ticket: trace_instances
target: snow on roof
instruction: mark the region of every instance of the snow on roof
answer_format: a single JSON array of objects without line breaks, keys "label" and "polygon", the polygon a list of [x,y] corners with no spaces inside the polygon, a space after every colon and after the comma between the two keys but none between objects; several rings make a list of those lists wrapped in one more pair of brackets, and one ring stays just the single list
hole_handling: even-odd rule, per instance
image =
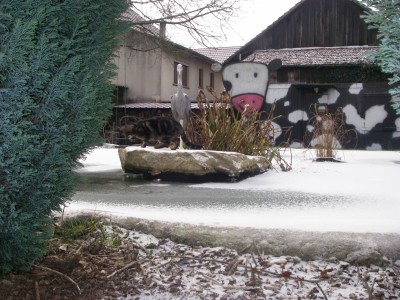
[{"label": "snow on roof", "polygon": [[244,60],[249,61],[259,62],[267,64],[274,59],[278,58],[282,60],[282,66],[323,66],[346,65],[351,65],[370,64],[373,62],[368,57],[368,53],[377,51],[379,47],[373,46],[343,46],[339,47],[323,47],[301,48],[274,49],[262,50],[258,50]]},{"label": "snow on roof", "polygon": [[[169,102],[137,102],[135,103],[130,103],[119,105],[114,106],[114,108],[135,109],[171,109],[171,103]],[[192,102],[191,105],[191,110],[196,109],[194,110],[200,109],[198,103],[196,102]],[[212,106],[217,105],[221,105],[225,108],[225,104],[221,103],[213,104],[215,103],[211,102],[208,105]],[[204,107],[208,104],[204,103]]]},{"label": "snow on roof", "polygon": [[[171,103],[169,102],[144,102],[140,103],[129,103],[121,105],[113,106],[116,108],[120,108],[139,109],[171,109]],[[194,109],[198,109],[198,104],[196,103],[191,103],[191,108]]]}]

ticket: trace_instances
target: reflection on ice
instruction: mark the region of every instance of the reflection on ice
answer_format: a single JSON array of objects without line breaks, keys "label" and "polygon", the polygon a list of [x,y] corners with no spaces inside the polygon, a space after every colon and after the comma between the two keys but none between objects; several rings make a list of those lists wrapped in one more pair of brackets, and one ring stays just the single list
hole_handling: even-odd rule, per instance
[{"label": "reflection on ice", "polygon": [[[103,175],[96,178],[95,174],[83,175],[83,180],[68,209],[69,211],[80,210],[86,210],[116,214],[122,216],[128,216],[165,221],[218,226],[231,226],[265,228],[277,228],[322,231],[371,231],[375,230],[393,232],[397,225],[390,222],[382,223],[374,220],[375,210],[366,198],[360,207],[360,199],[336,195],[326,195],[287,191],[271,191],[261,190],[257,191],[207,188],[184,184],[174,183],[149,182],[138,179],[125,180],[119,175],[112,174],[107,178]],[[367,228],[361,224],[370,224]]]}]

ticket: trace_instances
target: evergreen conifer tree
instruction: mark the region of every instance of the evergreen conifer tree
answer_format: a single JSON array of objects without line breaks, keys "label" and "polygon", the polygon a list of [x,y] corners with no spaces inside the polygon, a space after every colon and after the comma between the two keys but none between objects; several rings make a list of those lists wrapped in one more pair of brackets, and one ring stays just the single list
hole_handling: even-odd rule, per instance
[{"label": "evergreen conifer tree", "polygon": [[397,114],[400,114],[400,31],[400,0],[364,0],[363,2],[367,5],[372,8],[364,17],[366,22],[370,24],[370,28],[377,29],[379,39],[380,37],[379,51],[373,55],[381,69],[385,73],[390,74],[389,82],[392,86],[390,92],[396,100],[393,105],[394,109],[396,109]]},{"label": "evergreen conifer tree", "polygon": [[101,142],[99,133],[110,112],[110,99],[112,87],[109,80],[113,73],[112,57],[119,44],[119,36],[129,27],[129,23],[121,19],[121,15],[129,6],[129,0],[0,0],[0,274],[21,267],[28,267],[30,263],[44,255],[46,249],[45,244],[52,232],[50,214],[71,197],[76,182],[73,171],[78,159],[88,150]]}]

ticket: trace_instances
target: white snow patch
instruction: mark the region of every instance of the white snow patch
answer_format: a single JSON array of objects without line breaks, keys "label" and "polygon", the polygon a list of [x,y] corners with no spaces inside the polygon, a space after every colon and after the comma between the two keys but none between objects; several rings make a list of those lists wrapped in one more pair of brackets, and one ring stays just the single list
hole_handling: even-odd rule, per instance
[{"label": "white snow patch", "polygon": [[[218,183],[190,184],[186,185],[188,193],[201,193],[200,188],[223,189],[215,194],[218,202],[218,194],[228,191],[243,190],[255,197],[260,197],[259,192],[297,193],[300,198],[303,194],[318,196],[327,199],[335,199],[330,202],[307,205],[294,199],[291,206],[270,206],[270,199],[266,199],[262,204],[253,206],[243,203],[236,207],[234,203],[227,206],[198,207],[194,205],[189,207],[177,207],[145,205],[134,203],[135,193],[117,191],[126,200],[116,204],[115,200],[108,202],[111,192],[97,195],[98,201],[88,202],[82,192],[73,198],[66,211],[89,211],[102,212],[122,216],[129,216],[153,220],[224,226],[295,229],[304,230],[358,232],[400,232],[400,220],[397,215],[400,210],[400,201],[398,201],[397,185],[400,159],[400,151],[376,151],[340,150],[337,155],[344,163],[315,163],[315,150],[294,149],[294,146],[302,148],[302,143],[293,143],[291,148],[281,152],[281,157],[291,164],[293,170],[283,173],[278,166],[268,172],[234,183]],[[79,172],[119,171],[123,180],[117,149],[107,149],[97,148],[89,154],[86,160],[81,161],[84,166]],[[154,189],[165,189],[164,185],[160,186],[154,185]]]},{"label": "white snow patch", "polygon": [[302,149],[304,148],[304,144],[300,142],[292,142],[290,146],[292,148],[298,149]]},{"label": "white snow patch", "polygon": [[[75,170],[78,172],[86,173],[89,172],[104,172],[117,171],[121,171],[121,164],[116,148],[111,148],[108,144],[106,148],[100,147],[93,149],[86,153],[84,158],[79,161],[84,165],[84,168],[79,168]],[[107,157],[107,159],[103,158]]]},{"label": "white snow patch", "polygon": [[376,151],[381,151],[382,149],[382,148],[381,144],[375,143],[374,143],[371,145],[366,147],[367,150]]},{"label": "white snow patch", "polygon": [[159,187],[168,187],[172,184],[155,183],[150,183],[148,184],[142,184],[132,185],[129,187],[134,188],[141,188],[146,186]]},{"label": "white snow patch", "polygon": [[199,161],[201,165],[205,167],[206,165],[207,167],[207,161],[209,161],[210,157],[207,153],[203,152],[199,153],[193,153],[192,156],[194,158],[198,161]]},{"label": "white snow patch", "polygon": [[[368,291],[364,286],[373,287],[375,293],[385,295],[385,299],[394,299],[397,295],[396,289],[392,287],[397,283],[397,276],[393,274],[393,267],[359,266],[333,258],[325,260],[318,259],[305,261],[296,256],[275,256],[263,253],[239,252],[233,249],[222,247],[203,247],[196,245],[188,245],[177,243],[166,238],[158,239],[152,235],[133,230],[108,226],[106,231],[115,234],[115,229],[121,232],[119,235],[123,248],[133,244],[138,249],[137,262],[145,272],[131,272],[128,276],[120,277],[126,280],[125,285],[129,286],[133,282],[143,282],[150,279],[152,284],[148,286],[142,284],[140,289],[121,292],[115,299],[131,300],[135,299],[148,300],[205,299],[324,299],[315,282],[328,299],[368,299]],[[255,293],[245,290],[252,287],[257,279],[257,290],[264,296],[256,298]],[[233,261],[237,262],[232,273],[226,272]],[[250,271],[256,271],[256,280],[252,279]],[[174,285],[180,287],[173,292],[170,288]],[[394,266],[400,266],[400,261],[396,260]],[[382,284],[373,285],[377,282]]]}]

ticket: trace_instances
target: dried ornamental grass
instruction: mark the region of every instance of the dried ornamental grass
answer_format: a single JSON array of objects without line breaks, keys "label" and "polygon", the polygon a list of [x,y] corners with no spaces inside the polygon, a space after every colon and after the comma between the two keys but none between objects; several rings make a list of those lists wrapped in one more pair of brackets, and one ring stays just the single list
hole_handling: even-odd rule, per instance
[{"label": "dried ornamental grass", "polygon": [[274,140],[270,137],[273,137],[274,128],[272,124],[272,109],[270,114],[265,117],[265,112],[258,112],[251,109],[245,109],[241,115],[230,105],[231,101],[230,96],[227,92],[223,92],[218,96],[214,89],[207,87],[212,97],[211,102],[206,98],[204,92],[200,91],[198,95],[197,100],[200,112],[192,118],[192,128],[198,128],[194,134],[194,139],[198,142],[203,144],[203,148],[207,150],[226,151],[238,152],[247,155],[258,155],[265,156],[274,145]]},{"label": "dried ornamental grass", "polygon": [[346,128],[345,124],[344,115],[342,108],[338,108],[334,113],[329,113],[325,107],[319,110],[316,104],[313,105],[314,115],[310,120],[310,124],[312,128],[311,138],[305,137],[312,140],[308,144],[316,150],[316,156],[318,160],[331,160],[335,158],[337,153],[337,150],[342,148],[342,144],[346,143],[353,131]]}]

